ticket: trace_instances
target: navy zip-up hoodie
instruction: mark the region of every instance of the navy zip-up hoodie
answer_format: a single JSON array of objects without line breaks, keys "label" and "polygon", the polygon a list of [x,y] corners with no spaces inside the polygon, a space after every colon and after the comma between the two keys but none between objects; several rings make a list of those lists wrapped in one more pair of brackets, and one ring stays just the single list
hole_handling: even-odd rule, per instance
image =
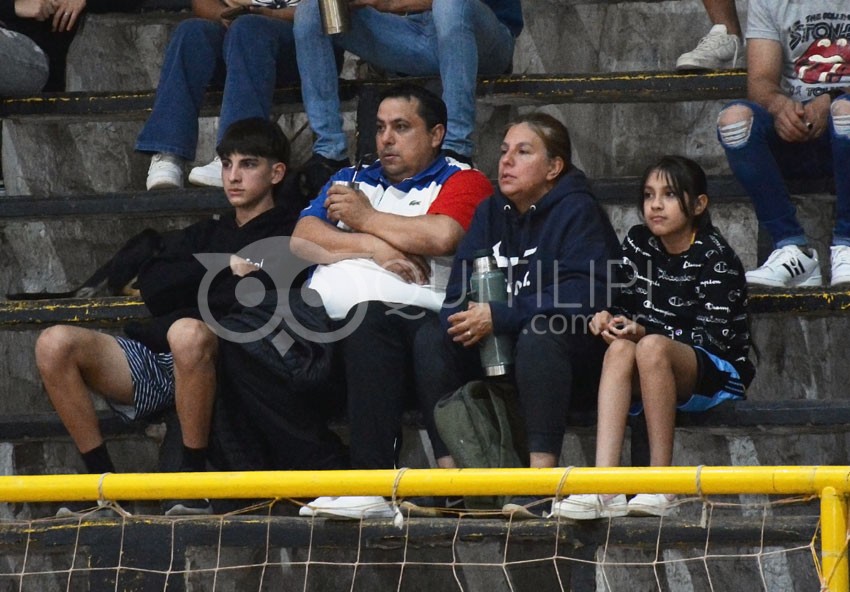
[{"label": "navy zip-up hoodie", "polygon": [[523,214],[519,214],[512,203],[499,192],[478,206],[469,230],[460,244],[454,261],[441,314],[443,326],[448,327],[447,317],[465,307],[473,261],[476,253],[485,250],[492,254],[508,279],[508,302],[491,304],[494,332],[498,334],[517,334],[537,315],[590,315],[606,307],[609,263],[619,261],[619,242],[607,216],[592,194],[585,176],[581,170],[573,168],[551,190]]}]

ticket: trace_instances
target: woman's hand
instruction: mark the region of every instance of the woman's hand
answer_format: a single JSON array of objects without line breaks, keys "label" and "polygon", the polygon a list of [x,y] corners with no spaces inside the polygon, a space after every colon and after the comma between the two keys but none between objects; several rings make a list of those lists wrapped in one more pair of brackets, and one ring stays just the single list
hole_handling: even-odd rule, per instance
[{"label": "woman's hand", "polygon": [[608,326],[613,316],[610,312],[602,310],[596,313],[590,322],[588,327],[593,335],[599,335],[608,328]]},{"label": "woman's hand", "polygon": [[50,18],[56,12],[56,4],[55,0],[14,0],[15,15],[21,18],[28,19],[33,19],[39,21],[44,21]]},{"label": "woman's hand", "polygon": [[86,0],[57,0],[56,5],[56,10],[53,16],[52,30],[55,32],[66,32],[73,29],[86,6]]},{"label": "woman's hand", "polygon": [[612,317],[608,322],[606,328],[599,333],[605,342],[609,344],[618,339],[627,339],[636,343],[646,334],[644,327],[638,323],[621,315],[617,315]]},{"label": "woman's hand", "polygon": [[476,344],[482,339],[493,333],[492,314],[489,303],[470,302],[467,310],[456,313],[450,316],[448,320],[450,326],[447,332],[452,337],[454,342],[460,343],[465,347],[470,347]]}]

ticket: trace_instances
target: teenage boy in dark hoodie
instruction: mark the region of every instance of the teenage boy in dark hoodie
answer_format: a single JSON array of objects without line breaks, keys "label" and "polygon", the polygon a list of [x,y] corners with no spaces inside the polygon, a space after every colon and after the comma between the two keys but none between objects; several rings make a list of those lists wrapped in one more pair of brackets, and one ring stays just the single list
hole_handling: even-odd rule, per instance
[{"label": "teenage boy in dark hoodie", "polygon": [[[278,126],[262,118],[241,120],[231,125],[216,150],[223,162],[222,177],[225,192],[233,209],[229,214],[199,222],[165,238],[160,252],[142,267],[138,282],[142,297],[153,316],[149,322],[125,326],[126,338],[74,326],[54,326],[43,331],[36,344],[36,359],[45,390],[81,454],[88,473],[107,473],[115,470],[101,434],[90,391],[101,395],[117,414],[128,420],[143,419],[175,405],[184,441],[180,471],[204,471],[216,384],[217,336],[202,319],[201,308],[207,309],[216,318],[239,310],[236,287],[246,277],[256,278],[269,287],[274,285],[258,257],[248,260],[237,253],[263,238],[290,235],[299,208],[275,207],[275,189],[284,179],[290,154],[289,142]],[[166,515],[211,513],[209,500],[174,500],[165,504]],[[208,270],[194,255],[200,253],[230,253],[229,264],[218,270]],[[215,274],[205,294],[198,292],[207,273]],[[278,199],[295,199],[281,194]]]}]

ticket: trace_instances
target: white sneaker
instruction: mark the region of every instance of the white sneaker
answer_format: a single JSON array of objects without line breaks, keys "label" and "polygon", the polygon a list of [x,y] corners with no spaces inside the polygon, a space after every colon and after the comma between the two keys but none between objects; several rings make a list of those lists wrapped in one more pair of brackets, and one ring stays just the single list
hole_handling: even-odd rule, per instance
[{"label": "white sneaker", "polygon": [[846,246],[831,246],[831,286],[850,283],[850,247]]},{"label": "white sneaker", "polygon": [[675,508],[676,496],[665,494],[638,494],[628,502],[628,515],[633,516],[666,516]]},{"label": "white sneaker", "polygon": [[750,284],[772,287],[814,287],[823,285],[818,259],[817,252],[813,249],[811,257],[802,252],[800,248],[794,245],[789,245],[773,251],[765,263],[760,267],[754,270],[746,272],[746,282]]},{"label": "white sneaker", "polygon": [[191,168],[188,178],[189,183],[199,186],[219,187],[223,187],[222,176],[222,164],[220,159],[217,155],[213,161],[204,166]]},{"label": "white sneaker", "polygon": [[152,156],[148,172],[146,184],[147,190],[157,189],[182,188],[183,182],[182,160],[178,157],[174,155],[165,153],[157,153]]},{"label": "white sneaker", "polygon": [[395,513],[392,507],[382,496],[342,496],[340,497],[320,497],[304,506],[299,511],[299,516],[333,517],[355,519],[395,518]]},{"label": "white sneaker", "polygon": [[742,43],[738,36],[729,34],[725,25],[719,24],[713,26],[707,35],[701,39],[695,49],[683,54],[676,61],[676,70],[686,70],[705,69],[710,70],[722,68],[729,64],[734,68],[738,61],[739,56],[743,60]]},{"label": "white sneaker", "polygon": [[625,495],[619,494],[612,497],[595,494],[573,494],[562,500],[553,502],[550,517],[557,517],[570,518],[576,520],[585,520],[626,516],[628,511]]}]

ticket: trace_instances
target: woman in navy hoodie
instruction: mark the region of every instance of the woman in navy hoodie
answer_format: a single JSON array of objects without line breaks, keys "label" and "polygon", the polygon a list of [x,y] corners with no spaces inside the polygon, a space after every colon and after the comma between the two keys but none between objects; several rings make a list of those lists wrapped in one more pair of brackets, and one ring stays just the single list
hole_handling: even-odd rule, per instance
[{"label": "woman in navy hoodie", "polygon": [[[592,194],[584,173],[571,164],[571,146],[567,129],[556,119],[540,112],[523,116],[510,125],[502,142],[497,193],[478,207],[470,227],[456,254],[440,319],[453,344],[454,367],[469,380],[471,371],[479,371],[478,344],[491,334],[510,336],[515,341],[514,372],[520,407],[525,418],[531,467],[553,467],[558,463],[570,405],[593,408],[605,347],[587,331],[587,324],[595,312],[606,306],[609,262],[617,258],[618,240],[606,215]],[[484,249],[493,256],[509,281],[507,303],[466,303],[473,258]]]}]

